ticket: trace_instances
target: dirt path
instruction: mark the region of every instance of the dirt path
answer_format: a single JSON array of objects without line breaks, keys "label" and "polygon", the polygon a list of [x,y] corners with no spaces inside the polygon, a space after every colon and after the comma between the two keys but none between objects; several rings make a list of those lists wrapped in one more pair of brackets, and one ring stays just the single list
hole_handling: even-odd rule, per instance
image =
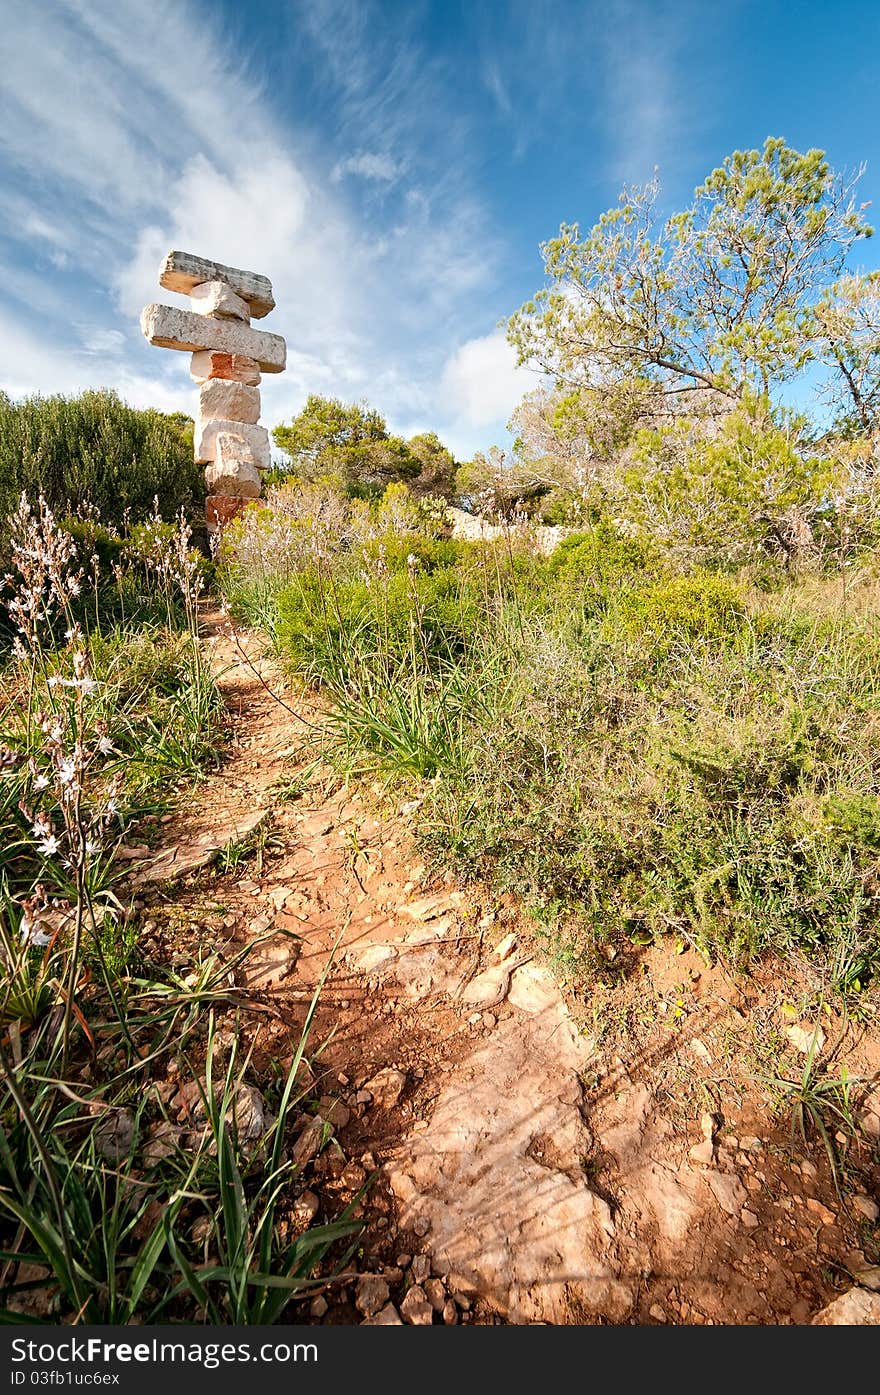
[{"label": "dirt path", "polygon": [[[154,936],[184,932],[229,954],[256,940],[242,971],[262,1010],[248,1034],[257,1061],[284,1063],[316,983],[334,957],[320,1000],[313,1043],[329,1038],[314,1067],[321,1114],[335,1129],[334,1143],[312,1159],[305,1213],[352,1194],[375,1167],[380,1177],[366,1199],[367,1230],[358,1267],[370,1277],[331,1287],[306,1310],[314,1321],[512,1322],[806,1322],[874,1258],[873,1196],[880,1180],[867,1152],[855,1160],[859,1206],[839,1200],[822,1150],[790,1154],[786,1140],[751,1105],[741,1084],[750,1067],[743,990],[690,954],[648,950],[623,985],[571,1003],[536,953],[528,926],[513,909],[427,876],[401,820],[374,792],[341,788],[325,770],[304,781],[304,736],[321,715],[290,695],[255,634],[237,633],[216,614],[206,618],[206,631],[231,717],[232,741],[221,774],[198,787],[190,804],[162,830],[158,848],[132,859]],[[209,865],[218,847],[238,843],[238,850]]]}]

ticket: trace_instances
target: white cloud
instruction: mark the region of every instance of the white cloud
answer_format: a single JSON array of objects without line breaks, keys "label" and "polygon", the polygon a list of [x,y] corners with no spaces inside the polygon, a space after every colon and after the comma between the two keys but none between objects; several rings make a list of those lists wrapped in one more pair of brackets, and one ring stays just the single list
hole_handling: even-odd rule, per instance
[{"label": "white cloud", "polygon": [[442,418],[460,427],[481,428],[505,423],[522,396],[536,385],[536,377],[530,370],[517,366],[515,353],[501,330],[467,341],[453,354],[444,367],[440,384],[439,405]]},{"label": "white cloud", "polygon": [[349,157],[337,163],[332,171],[331,178],[332,183],[338,183],[347,175],[354,175],[370,181],[382,183],[390,183],[396,180],[402,171],[402,166],[387,154],[364,152],[358,155]]},{"label": "white cloud", "polygon": [[87,354],[117,356],[122,350],[126,343],[126,336],[120,331],[89,324],[78,324],[76,328],[79,334],[83,349]]}]

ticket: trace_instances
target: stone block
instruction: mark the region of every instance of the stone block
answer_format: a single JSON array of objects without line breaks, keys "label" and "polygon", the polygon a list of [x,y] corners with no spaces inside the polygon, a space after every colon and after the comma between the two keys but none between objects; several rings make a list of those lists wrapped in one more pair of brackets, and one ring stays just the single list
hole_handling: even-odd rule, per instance
[{"label": "stone block", "polygon": [[202,383],[218,379],[238,382],[250,386],[258,386],[261,380],[259,365],[253,358],[214,351],[200,351],[192,354],[190,374],[197,382]]},{"label": "stone block", "polygon": [[199,390],[199,406],[198,415],[203,419],[216,419],[253,424],[258,424],[260,413],[260,394],[258,388],[233,380],[214,378],[202,384]]},{"label": "stone block", "polygon": [[206,521],[209,532],[214,532],[226,525],[241,513],[249,501],[242,497],[235,497],[223,495],[209,495],[206,500],[205,513]]},{"label": "stone block", "polygon": [[219,281],[210,281],[194,286],[190,293],[190,307],[195,313],[221,318],[228,318],[250,324],[249,305],[228,286]]},{"label": "stone block", "polygon": [[150,343],[163,347],[186,351],[215,350],[234,355],[242,355],[256,360],[262,370],[268,372],[282,372],[286,365],[286,345],[283,337],[256,330],[240,321],[215,319],[189,311],[154,303],[146,306],[141,315],[141,329]]},{"label": "stone block", "polygon": [[207,463],[217,459],[217,438],[219,433],[227,433],[234,439],[226,444],[228,457],[247,460],[258,468],[267,470],[271,465],[271,455],[268,432],[265,427],[222,419],[196,417],[194,439],[194,456],[197,463]]},{"label": "stone block", "polygon": [[159,283],[167,289],[184,294],[191,294],[193,287],[206,282],[219,281],[226,285],[249,305],[252,318],[262,318],[274,308],[275,304],[271,281],[263,275],[236,268],[188,253],[173,250],[166,255],[159,272]]},{"label": "stone block", "polygon": [[223,462],[215,462],[208,465],[205,470],[205,481],[210,494],[217,494],[235,498],[254,499],[259,497],[261,490],[260,474],[256,467],[249,463],[236,460],[228,460]]},{"label": "stone block", "polygon": [[247,464],[260,472],[271,467],[271,456],[269,451],[268,434],[264,428],[256,428],[263,434],[258,438],[253,428],[241,429],[245,424],[232,423],[232,429],[219,430],[216,435],[215,463],[229,465],[235,462]]}]

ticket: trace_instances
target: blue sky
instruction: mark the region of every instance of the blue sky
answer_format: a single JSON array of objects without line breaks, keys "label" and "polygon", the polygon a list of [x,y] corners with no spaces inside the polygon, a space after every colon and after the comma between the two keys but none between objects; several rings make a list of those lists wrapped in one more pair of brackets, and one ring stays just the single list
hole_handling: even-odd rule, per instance
[{"label": "blue sky", "polygon": [[[136,317],[143,302],[174,298],[156,287],[157,263],[172,246],[266,273],[272,278],[279,307],[264,324],[288,339],[289,371],[264,382],[264,419],[271,425],[296,412],[309,390],[371,401],[398,431],[437,429],[461,458],[500,439],[512,407],[536,379],[515,365],[498,323],[539,287],[539,244],[568,219],[588,226],[615,200],[622,182],[644,182],[658,165],[666,204],[674,209],[728,152],[780,134],[798,148],[822,147],[838,169],[867,163],[861,197],[880,203],[880,6],[875,1],[625,0],[486,0],[248,0],[34,0],[4,7],[5,64],[0,99],[0,279],[0,384],[15,396],[110,384],[135,404],[193,411],[187,356],[151,348],[140,336]],[[880,265],[880,236],[859,248],[859,265]]]}]

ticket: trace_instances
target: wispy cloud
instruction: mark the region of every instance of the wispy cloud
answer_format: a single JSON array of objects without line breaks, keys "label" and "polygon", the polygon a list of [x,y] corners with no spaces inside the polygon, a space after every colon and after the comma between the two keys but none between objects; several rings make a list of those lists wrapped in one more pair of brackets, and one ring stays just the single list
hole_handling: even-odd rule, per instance
[{"label": "wispy cloud", "polygon": [[349,174],[371,181],[382,183],[393,183],[402,172],[403,166],[389,155],[367,152],[363,152],[338,162],[334,167],[331,176],[331,182],[337,183]]}]

